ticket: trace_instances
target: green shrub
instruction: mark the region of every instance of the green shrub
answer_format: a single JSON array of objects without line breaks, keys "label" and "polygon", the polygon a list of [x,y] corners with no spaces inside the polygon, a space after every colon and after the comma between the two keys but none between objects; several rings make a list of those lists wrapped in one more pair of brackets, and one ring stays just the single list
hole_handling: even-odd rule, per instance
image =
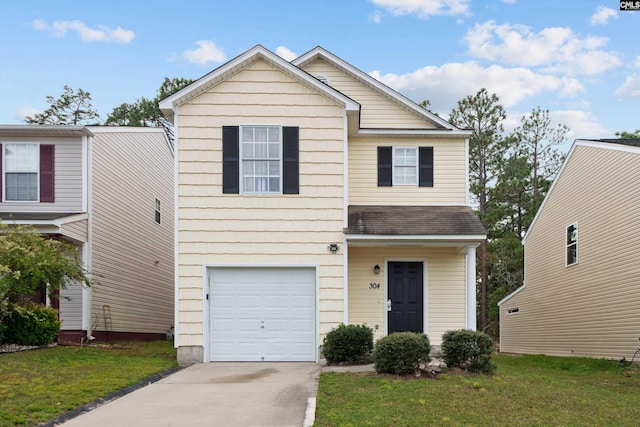
[{"label": "green shrub", "polygon": [[12,305],[9,309],[9,313],[4,322],[6,327],[5,336],[5,341],[14,344],[39,346],[51,344],[55,340],[60,329],[61,323],[58,319],[58,314],[55,309],[41,305],[32,303],[28,303],[24,305]]},{"label": "green shrub", "polygon": [[444,362],[450,367],[458,367],[472,372],[491,373],[495,371],[496,367],[491,361],[491,355],[494,350],[494,346],[489,336],[483,333],[469,330],[452,330],[447,332],[442,336],[443,340],[441,349]]},{"label": "green shrub", "polygon": [[411,374],[419,370],[421,364],[429,362],[431,348],[429,340],[426,334],[410,332],[397,332],[382,338],[376,342],[373,355],[375,369],[378,373],[407,374]]},{"label": "green shrub", "polygon": [[348,362],[353,363],[366,361],[366,358],[373,348],[373,330],[365,325],[348,325],[340,324],[337,328],[330,331],[325,337],[323,341],[323,353],[328,362],[332,363],[339,362]]}]

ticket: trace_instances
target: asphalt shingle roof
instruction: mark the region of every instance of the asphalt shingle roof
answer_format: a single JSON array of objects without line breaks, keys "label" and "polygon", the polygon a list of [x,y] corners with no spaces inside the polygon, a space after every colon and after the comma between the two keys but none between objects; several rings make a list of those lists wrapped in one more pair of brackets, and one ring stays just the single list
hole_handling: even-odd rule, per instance
[{"label": "asphalt shingle roof", "polygon": [[486,230],[477,216],[471,208],[466,206],[348,206],[348,227],[344,230],[345,234],[368,235],[392,235],[441,236],[486,235]]}]

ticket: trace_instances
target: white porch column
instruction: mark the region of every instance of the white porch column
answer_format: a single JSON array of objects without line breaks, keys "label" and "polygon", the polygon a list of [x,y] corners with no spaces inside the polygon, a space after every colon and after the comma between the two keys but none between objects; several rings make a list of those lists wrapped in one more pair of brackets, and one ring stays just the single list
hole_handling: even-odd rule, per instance
[{"label": "white porch column", "polygon": [[469,245],[467,248],[466,261],[466,328],[475,331],[477,327],[476,322],[476,246]]}]

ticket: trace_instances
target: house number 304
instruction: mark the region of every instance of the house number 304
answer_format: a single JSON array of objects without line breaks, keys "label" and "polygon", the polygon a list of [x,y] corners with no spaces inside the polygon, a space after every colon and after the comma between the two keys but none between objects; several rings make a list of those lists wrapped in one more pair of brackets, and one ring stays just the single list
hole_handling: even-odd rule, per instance
[{"label": "house number 304", "polygon": [[369,285],[369,289],[380,289],[380,283],[370,283]]}]

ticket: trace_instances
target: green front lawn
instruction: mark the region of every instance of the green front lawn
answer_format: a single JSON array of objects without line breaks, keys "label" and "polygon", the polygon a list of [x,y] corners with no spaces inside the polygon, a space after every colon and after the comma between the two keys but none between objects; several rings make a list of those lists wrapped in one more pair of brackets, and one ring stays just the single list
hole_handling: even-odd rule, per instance
[{"label": "green front lawn", "polygon": [[154,342],[125,342],[108,345],[94,345],[81,347],[69,346],[60,346],[12,353],[0,354],[0,426],[35,425],[55,418],[70,410],[168,369],[177,366],[175,350],[171,343],[162,341]]},{"label": "green front lawn", "polygon": [[614,361],[577,358],[561,358],[541,356],[514,356],[498,355],[493,357],[499,368],[494,376],[466,376],[443,374],[437,379],[408,379],[386,375],[345,373],[322,373],[320,377],[315,427],[378,426],[616,426],[640,426],[640,369],[636,366],[623,369]]}]

